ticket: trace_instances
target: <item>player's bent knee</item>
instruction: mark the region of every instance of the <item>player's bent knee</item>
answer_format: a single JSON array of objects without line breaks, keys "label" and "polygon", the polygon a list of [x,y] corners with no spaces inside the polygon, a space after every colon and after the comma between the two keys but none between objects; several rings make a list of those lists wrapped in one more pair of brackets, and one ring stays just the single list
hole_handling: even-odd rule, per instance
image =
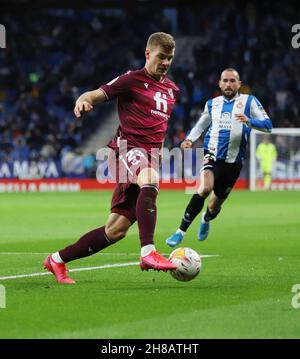
[{"label": "player's bent knee", "polygon": [[105,228],[105,232],[109,239],[112,241],[116,242],[122,239],[126,236],[128,229],[129,228],[119,228],[115,226],[106,226]]},{"label": "player's bent knee", "polygon": [[211,186],[200,186],[199,190],[198,188],[198,193],[200,196],[205,198],[209,196],[209,195],[213,189]]}]

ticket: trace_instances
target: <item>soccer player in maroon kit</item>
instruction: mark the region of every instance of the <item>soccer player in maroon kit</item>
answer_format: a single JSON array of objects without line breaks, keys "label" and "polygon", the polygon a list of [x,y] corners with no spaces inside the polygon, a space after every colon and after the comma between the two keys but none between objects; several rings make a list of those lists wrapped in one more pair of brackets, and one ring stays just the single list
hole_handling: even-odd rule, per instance
[{"label": "soccer player in maroon kit", "polygon": [[[91,111],[94,105],[118,97],[118,109],[120,124],[115,137],[108,145],[114,152],[117,160],[117,170],[126,171],[129,180],[124,184],[117,177],[117,184],[112,198],[111,212],[105,225],[89,232],[84,235],[75,243],[46,257],[44,267],[55,275],[58,283],[75,283],[68,275],[65,263],[94,254],[124,238],[131,225],[137,220],[141,245],[140,266],[142,270],[154,269],[159,270],[171,270],[177,268],[157,252],[154,245],[154,234],[157,213],[156,202],[159,181],[158,160],[155,155],[163,145],[168,120],[179,93],[178,87],[165,76],[173,60],[175,49],[175,40],[171,35],[161,32],[151,34],[148,40],[145,52],[146,62],[144,68],[136,71],[130,71],[116,78],[98,89],[84,93],[77,99],[74,111],[76,117],[80,117],[83,112]],[[127,143],[127,154],[120,153],[120,145],[125,139]]]}]

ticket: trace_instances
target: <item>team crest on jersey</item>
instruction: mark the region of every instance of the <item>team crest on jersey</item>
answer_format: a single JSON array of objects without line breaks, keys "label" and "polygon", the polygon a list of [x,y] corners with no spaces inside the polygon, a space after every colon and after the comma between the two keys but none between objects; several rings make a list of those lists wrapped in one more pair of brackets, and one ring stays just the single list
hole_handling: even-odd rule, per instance
[{"label": "team crest on jersey", "polygon": [[228,121],[232,120],[231,119],[231,113],[229,112],[223,112],[221,115],[221,120]]},{"label": "team crest on jersey", "polygon": [[239,109],[243,108],[243,103],[241,102],[239,102],[236,107]]},{"label": "team crest on jersey", "polygon": [[148,87],[148,83],[145,82],[144,85],[147,90]]},{"label": "team crest on jersey", "polygon": [[174,99],[173,89],[172,91],[172,89],[168,89],[168,92],[171,98]]}]

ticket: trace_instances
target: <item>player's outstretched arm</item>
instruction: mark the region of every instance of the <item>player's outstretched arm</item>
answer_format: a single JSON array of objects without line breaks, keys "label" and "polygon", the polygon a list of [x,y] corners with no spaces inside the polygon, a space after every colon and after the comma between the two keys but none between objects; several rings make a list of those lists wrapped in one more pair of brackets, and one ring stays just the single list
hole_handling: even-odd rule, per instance
[{"label": "player's outstretched arm", "polygon": [[95,104],[104,102],[107,98],[103,91],[99,89],[91,91],[89,91],[82,94],[77,100],[74,109],[74,113],[76,117],[80,117],[84,112],[88,112],[92,110]]},{"label": "player's outstretched arm", "polygon": [[201,115],[199,119],[190,132],[181,146],[182,149],[187,148],[191,148],[193,143],[199,138],[206,128],[210,125],[211,121],[211,117],[208,108],[208,102],[206,102],[203,113]]}]

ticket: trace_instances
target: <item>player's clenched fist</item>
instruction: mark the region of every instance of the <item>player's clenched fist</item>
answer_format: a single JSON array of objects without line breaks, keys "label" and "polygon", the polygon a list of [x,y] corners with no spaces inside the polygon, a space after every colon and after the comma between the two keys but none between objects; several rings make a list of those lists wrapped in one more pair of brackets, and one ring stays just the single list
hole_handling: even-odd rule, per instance
[{"label": "player's clenched fist", "polygon": [[192,146],[192,141],[190,140],[184,140],[181,144],[181,149],[185,149],[193,147]]},{"label": "player's clenched fist", "polygon": [[243,114],[236,114],[235,117],[237,120],[241,122],[246,124],[249,123],[249,119]]},{"label": "player's clenched fist", "polygon": [[85,101],[78,101],[75,106],[74,109],[74,113],[76,117],[80,117],[82,113],[90,111],[94,108],[93,107],[89,102]]}]

